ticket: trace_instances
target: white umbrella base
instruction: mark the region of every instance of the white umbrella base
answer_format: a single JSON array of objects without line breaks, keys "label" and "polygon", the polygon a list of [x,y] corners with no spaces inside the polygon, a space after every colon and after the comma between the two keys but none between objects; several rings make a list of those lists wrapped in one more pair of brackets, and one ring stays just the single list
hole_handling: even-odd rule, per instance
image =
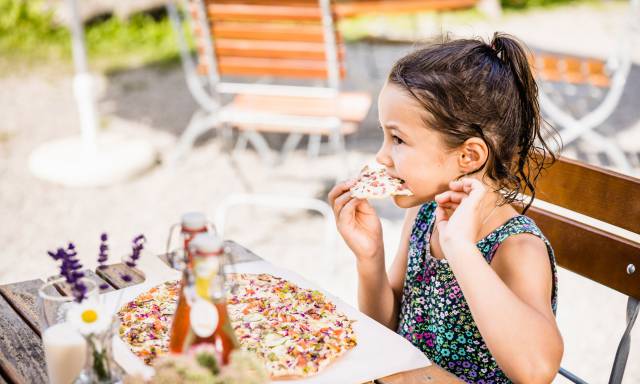
[{"label": "white umbrella base", "polygon": [[152,145],[143,140],[130,138],[118,133],[99,133],[96,138],[95,150],[88,149],[80,136],[61,139],[46,143],[33,150],[29,160],[29,168],[36,177],[59,184],[71,187],[92,187],[113,185],[130,179],[146,171],[156,164],[156,152]]}]

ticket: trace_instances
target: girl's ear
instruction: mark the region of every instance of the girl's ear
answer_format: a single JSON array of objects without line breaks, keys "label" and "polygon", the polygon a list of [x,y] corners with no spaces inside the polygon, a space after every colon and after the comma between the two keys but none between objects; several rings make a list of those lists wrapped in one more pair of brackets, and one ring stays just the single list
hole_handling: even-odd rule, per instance
[{"label": "girl's ear", "polygon": [[485,142],[485,141],[480,138],[474,137],[466,140],[460,147],[458,151],[458,164],[462,173],[469,174],[481,169],[487,161],[489,154],[488,147]]}]

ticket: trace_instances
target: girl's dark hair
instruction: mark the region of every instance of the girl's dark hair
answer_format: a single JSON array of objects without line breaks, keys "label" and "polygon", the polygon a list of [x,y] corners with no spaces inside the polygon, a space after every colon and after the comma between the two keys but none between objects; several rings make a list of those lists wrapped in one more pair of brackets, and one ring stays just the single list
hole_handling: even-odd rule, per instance
[{"label": "girl's dark hair", "polygon": [[520,193],[530,195],[531,199],[522,212],[527,211],[535,197],[535,183],[543,168],[556,160],[556,156],[544,140],[541,133],[545,121],[541,118],[538,100],[538,88],[531,72],[524,45],[512,36],[496,32],[489,45],[478,39],[448,40],[419,49],[400,59],[393,67],[389,76],[389,82],[401,86],[417,99],[426,110],[424,119],[427,126],[443,134],[446,144],[451,148],[456,148],[472,137],[478,137],[484,140],[489,150],[489,157],[482,167],[468,174],[474,174],[486,168],[486,175],[497,184],[504,197],[502,204],[511,203],[517,200]]}]

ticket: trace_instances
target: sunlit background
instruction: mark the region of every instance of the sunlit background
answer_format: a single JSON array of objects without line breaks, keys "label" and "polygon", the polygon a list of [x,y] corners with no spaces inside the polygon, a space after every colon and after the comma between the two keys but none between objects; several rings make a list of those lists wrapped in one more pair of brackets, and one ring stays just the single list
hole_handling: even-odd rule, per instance
[{"label": "sunlit background", "polygon": [[[236,144],[237,132],[227,141],[212,130],[200,136],[192,149],[171,166],[163,162],[175,149],[198,105],[187,87],[176,40],[163,0],[79,0],[79,14],[85,29],[87,64],[92,76],[97,112],[97,134],[114,134],[120,139],[153,149],[153,162],[133,178],[99,187],[71,187],[36,177],[29,164],[40,146],[62,138],[80,136],[82,129],[73,87],[76,70],[72,57],[72,14],[66,1],[0,0],[0,285],[55,274],[55,266],[45,252],[73,240],[86,267],[96,264],[100,232],[109,233],[113,258],[124,255],[132,237],[143,232],[149,240],[145,258],[163,253],[170,226],[186,211],[203,211],[213,220],[222,204],[226,207],[224,234],[270,261],[316,281],[351,304],[356,304],[356,275],[353,256],[330,228],[332,218],[310,210],[228,204],[233,196],[244,193],[272,193],[287,199],[313,198],[323,200],[336,179],[347,173],[354,175],[363,164],[370,162],[381,141],[375,98],[393,62],[411,49],[440,35],[490,37],[494,31],[509,32],[524,41],[538,57],[567,57],[595,63],[591,75],[604,74],[606,81],[553,79],[554,71],[567,68],[541,62],[540,89],[547,100],[579,124],[582,118],[599,109],[603,120],[577,134],[568,133],[557,116],[545,115],[563,133],[568,134],[562,155],[639,177],[640,171],[640,13],[627,1],[503,0],[501,4],[490,1],[457,6],[453,9],[404,13],[390,10],[340,18],[337,25],[346,43],[346,75],[341,89],[370,93],[373,105],[355,133],[346,137],[346,157],[322,149],[318,155],[308,153],[309,142],[305,137],[298,149],[280,162],[266,162],[251,145],[230,155],[227,146]],[[563,365],[592,383],[607,382],[616,347],[625,327],[625,296],[561,269],[558,320],[566,344]],[[403,213],[387,201],[376,205],[383,222],[388,261],[397,245]],[[640,333],[635,329],[624,383],[640,383]],[[274,154],[280,151],[285,140],[282,134],[271,133],[264,135]],[[615,91],[620,95],[604,110],[602,105]]]}]

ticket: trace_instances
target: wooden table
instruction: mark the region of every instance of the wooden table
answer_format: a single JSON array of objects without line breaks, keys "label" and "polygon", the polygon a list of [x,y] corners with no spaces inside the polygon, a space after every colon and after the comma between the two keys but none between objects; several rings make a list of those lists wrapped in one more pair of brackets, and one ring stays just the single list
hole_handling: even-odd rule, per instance
[{"label": "wooden table", "polygon": [[[44,282],[41,278],[17,283],[0,286],[0,384],[36,384],[48,382],[41,336],[40,310],[38,306],[37,291]],[[95,271],[85,270],[86,276],[102,284],[106,283],[105,287],[102,292],[107,292],[138,284],[144,281],[143,274],[138,271],[130,269],[122,264],[116,264]],[[426,368],[397,374],[376,380],[380,384],[454,383],[462,383],[458,379],[437,365],[434,364]],[[236,262],[258,261],[262,259],[247,249],[229,240],[227,244]],[[133,279],[129,282],[123,281],[120,274],[126,271]]]}]

